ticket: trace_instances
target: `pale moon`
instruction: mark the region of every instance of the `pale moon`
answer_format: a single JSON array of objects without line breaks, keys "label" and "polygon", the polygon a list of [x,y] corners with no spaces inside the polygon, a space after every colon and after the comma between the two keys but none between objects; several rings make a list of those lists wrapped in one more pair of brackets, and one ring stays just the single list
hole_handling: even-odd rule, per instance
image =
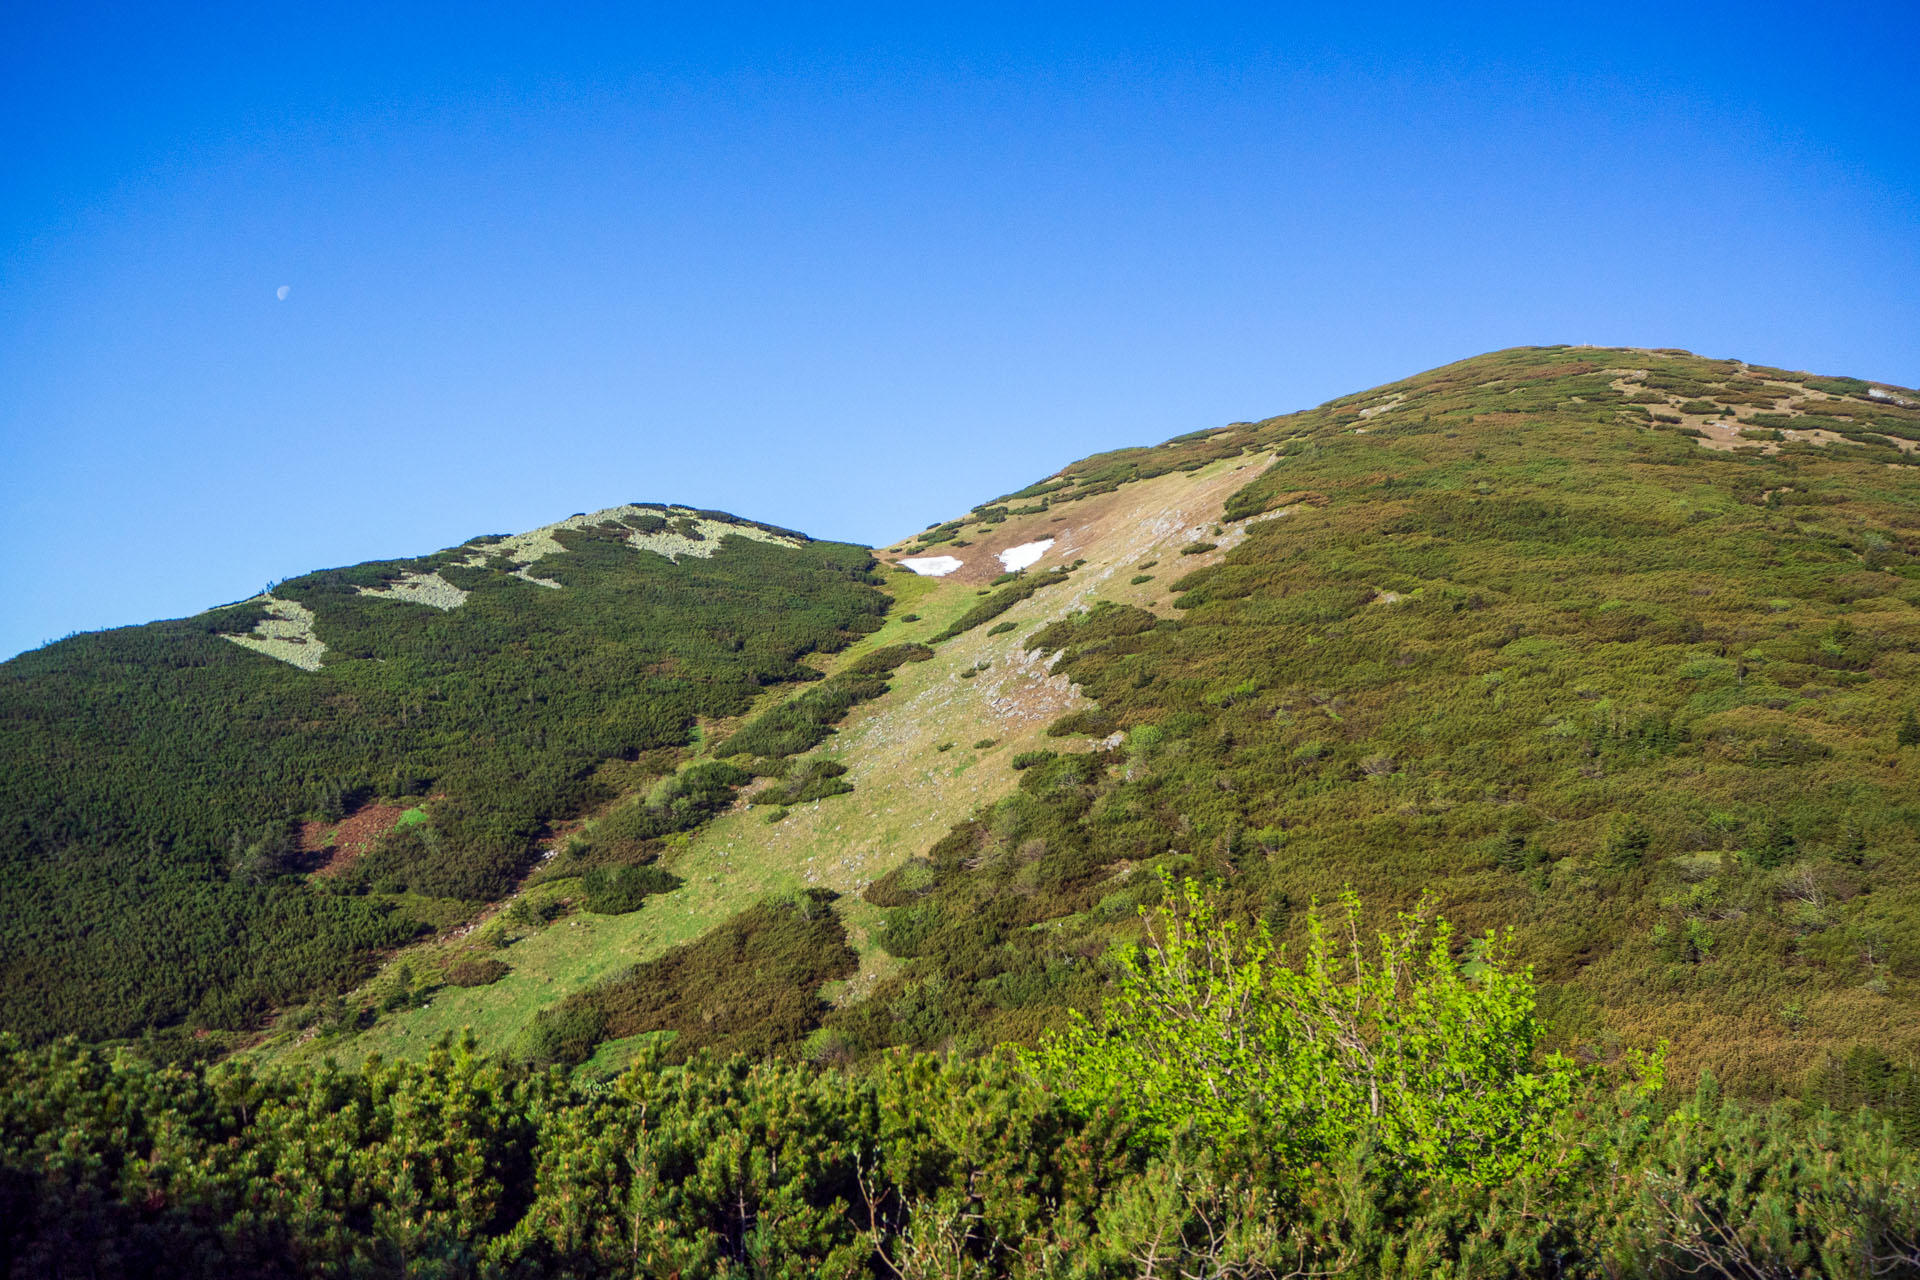
[{"label": "pale moon", "polygon": [[278,299],[285,302],[290,293],[290,286],[286,285],[282,285],[277,288],[275,292]]}]

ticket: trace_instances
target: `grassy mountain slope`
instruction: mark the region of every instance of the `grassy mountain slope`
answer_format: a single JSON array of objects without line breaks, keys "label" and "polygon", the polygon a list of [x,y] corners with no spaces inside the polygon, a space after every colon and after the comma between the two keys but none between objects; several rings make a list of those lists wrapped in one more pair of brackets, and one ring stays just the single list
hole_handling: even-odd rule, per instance
[{"label": "grassy mountain slope", "polygon": [[[839,648],[876,626],[885,607],[867,551],[678,507],[625,507],[424,557],[311,574],[282,583],[268,596],[184,620],[74,637],[0,666],[0,1025],[35,1035],[126,1036],[154,1026],[246,1028],[273,1006],[355,983],[375,953],[507,891],[530,865],[544,830],[617,794],[621,768],[668,772],[702,719],[738,713],[767,685],[818,677],[802,657]],[[310,837],[378,798],[410,797],[411,817],[350,866],[326,865],[328,841]],[[684,795],[655,822],[664,831],[698,824],[715,805]]]},{"label": "grassy mountain slope", "polygon": [[[1560,1043],[1591,1058],[1669,1038],[1681,1077],[1705,1066],[1754,1094],[1832,1085],[1842,1054],[1874,1080],[1920,1056],[1920,899],[1913,676],[1920,633],[1920,395],[1894,388],[1662,352],[1553,347],[1495,353],[1305,411],[1098,456],[882,551],[884,561],[951,555],[962,567],[939,579],[883,571],[891,612],[856,591],[828,634],[677,723],[679,748],[604,758],[574,774],[578,796],[546,813],[554,853],[473,926],[406,946],[345,999],[291,1008],[266,1048],[284,1056],[412,1054],[467,1025],[491,1048],[610,1069],[648,1041],[857,1059],[897,1044],[963,1048],[1031,1038],[1101,990],[1109,950],[1134,938],[1163,866],[1212,880],[1230,911],[1291,934],[1308,901],[1353,885],[1383,918],[1426,894],[1466,928],[1511,926],[1541,976]],[[384,591],[478,590],[446,558],[388,571]],[[672,877],[609,907],[609,874],[640,863]],[[423,808],[445,851],[471,850],[443,795]],[[1052,540],[1024,575],[1005,576],[997,553]],[[373,868],[420,843],[403,828],[377,843]],[[495,571],[531,586],[555,561],[519,566],[508,555]],[[760,574],[793,547],[739,546]],[[589,550],[590,528],[552,534],[571,556]],[[346,644],[315,593],[316,635]],[[865,572],[838,548],[820,578]]]},{"label": "grassy mountain slope", "polygon": [[1758,1093],[1797,1085],[1825,1052],[1863,1044],[1910,1063],[1920,1045],[1920,891],[1911,718],[1920,616],[1919,395],[1672,353],[1556,349],[1501,352],[1288,417],[1080,463],[1041,488],[1055,501],[1239,449],[1277,448],[1281,460],[1226,503],[1230,517],[1288,512],[1256,525],[1223,559],[1178,579],[1165,606],[1098,610],[1027,636],[1099,705],[1057,728],[1126,735],[1117,748],[1031,767],[1014,794],[866,893],[888,912],[879,940],[903,965],[870,999],[827,1022],[848,1049],[1025,1038],[1098,985],[1101,953],[1134,930],[1133,909],[1156,892],[1148,867],[1169,864],[1218,881],[1242,914],[1288,928],[1309,898],[1356,886],[1376,908],[1410,907],[1424,890],[1466,927],[1517,925],[1566,1043],[1590,1055],[1668,1037],[1681,1074],[1706,1066]]}]

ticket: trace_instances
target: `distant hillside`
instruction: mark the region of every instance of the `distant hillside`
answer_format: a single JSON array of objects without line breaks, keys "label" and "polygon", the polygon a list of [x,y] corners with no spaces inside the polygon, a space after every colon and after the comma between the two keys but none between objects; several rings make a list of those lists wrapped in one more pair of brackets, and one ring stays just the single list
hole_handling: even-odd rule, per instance
[{"label": "distant hillside", "polygon": [[[543,832],[616,794],[621,768],[669,771],[700,720],[736,715],[767,685],[818,677],[801,660],[873,630],[886,606],[867,551],[683,507],[629,506],[572,518],[529,534],[485,538],[418,560],[372,563],[288,579],[266,596],[187,619],[73,637],[0,666],[0,1026],[32,1035],[127,1036],[151,1027],[246,1028],[275,1006],[357,983],[373,955],[508,891],[536,858]],[[691,825],[732,795],[722,784],[662,815],[660,826]],[[359,841],[336,839],[342,819],[384,802],[387,821]]]}]

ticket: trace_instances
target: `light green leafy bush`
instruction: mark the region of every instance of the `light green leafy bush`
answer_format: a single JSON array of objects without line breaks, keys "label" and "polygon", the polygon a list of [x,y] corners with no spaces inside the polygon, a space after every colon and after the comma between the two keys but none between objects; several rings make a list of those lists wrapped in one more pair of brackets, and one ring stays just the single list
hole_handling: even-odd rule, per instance
[{"label": "light green leafy bush", "polygon": [[[1148,1140],[1163,1144],[1187,1128],[1208,1143],[1238,1143],[1257,1135],[1292,1172],[1364,1143],[1376,1144],[1387,1161],[1421,1173],[1472,1179],[1504,1178],[1540,1165],[1557,1121],[1578,1099],[1609,1087],[1606,1079],[1558,1054],[1542,1054],[1531,973],[1511,963],[1511,940],[1489,934],[1476,945],[1471,978],[1453,956],[1451,927],[1421,911],[1400,915],[1397,930],[1363,938],[1358,898],[1346,894],[1333,930],[1316,907],[1308,913],[1306,946],[1299,968],[1285,966],[1263,922],[1250,930],[1219,918],[1198,884],[1163,873],[1163,894],[1143,947],[1122,955],[1119,990],[1105,1000],[1098,1021],[1080,1014],[1027,1057],[1035,1072],[1083,1110],[1116,1104]],[[1657,1054],[1637,1057],[1622,1084],[1630,1092],[1658,1087],[1662,1065]]]}]

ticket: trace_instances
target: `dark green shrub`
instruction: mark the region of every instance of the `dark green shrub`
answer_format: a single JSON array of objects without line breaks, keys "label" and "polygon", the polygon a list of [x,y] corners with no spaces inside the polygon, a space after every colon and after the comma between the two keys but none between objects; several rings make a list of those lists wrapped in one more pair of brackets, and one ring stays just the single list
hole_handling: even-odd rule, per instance
[{"label": "dark green shrub", "polygon": [[702,1048],[763,1054],[799,1045],[828,1009],[817,992],[823,983],[848,976],[858,967],[858,957],[848,946],[829,891],[809,890],[784,899],[766,901],[737,915],[700,938],[630,970],[623,976],[565,1001],[560,1009],[592,1009],[595,1015],[580,1024],[598,1027],[601,1036],[624,1037],[651,1031],[674,1031],[671,1054],[681,1058]]},{"label": "dark green shrub", "polygon": [[1043,573],[1011,575],[1017,579],[994,592],[933,638],[934,644],[950,639],[997,616],[1046,587],[1065,580],[1070,570],[1054,569]]},{"label": "dark green shrub", "polygon": [[468,957],[457,961],[445,970],[445,980],[449,985],[466,988],[490,985],[511,972],[511,967],[498,959],[487,957]]},{"label": "dark green shrub", "polygon": [[1061,717],[1048,727],[1047,734],[1052,737],[1080,735],[1103,737],[1113,732],[1118,726],[1113,716],[1100,709],[1082,709]]},{"label": "dark green shrub", "polygon": [[582,880],[584,910],[599,914],[622,914],[639,909],[647,897],[679,888],[682,883],[679,878],[656,865],[599,867],[588,872]]},{"label": "dark green shrub", "polygon": [[852,792],[852,785],[840,780],[848,771],[847,766],[831,760],[816,758],[796,763],[777,784],[768,786],[753,797],[755,805],[773,805],[783,807],[801,804]]},{"label": "dark green shrub", "polygon": [[694,765],[658,780],[646,794],[627,801],[594,824],[590,835],[595,845],[633,852],[646,843],[672,833],[693,829],[733,804],[736,790],[752,780],[751,773],[725,761],[712,761]]},{"label": "dark green shrub", "polygon": [[526,927],[536,927],[546,924],[566,913],[566,903],[562,899],[545,896],[528,895],[515,899],[506,910],[504,917],[510,923]]},{"label": "dark green shrub", "polygon": [[569,1000],[552,1009],[540,1011],[517,1045],[518,1055],[540,1068],[555,1066],[570,1067],[586,1060],[607,1034],[608,1018],[601,1009],[589,1002]]},{"label": "dark green shrub", "polygon": [[1799,844],[1789,820],[1782,815],[1773,815],[1767,820],[1760,839],[1748,850],[1748,858],[1753,866],[1763,869],[1777,868],[1792,860],[1799,852]]},{"label": "dark green shrub", "polygon": [[849,665],[844,674],[851,676],[882,676],[890,674],[903,663],[925,661],[934,657],[934,651],[927,645],[915,642],[907,642],[881,648],[865,655]]},{"label": "dark green shrub", "polygon": [[1603,834],[1600,860],[1603,867],[1612,871],[1625,871],[1634,869],[1645,863],[1652,840],[1652,833],[1644,821],[1638,815],[1616,813],[1609,815]]},{"label": "dark green shrub", "polygon": [[800,754],[821,743],[833,732],[833,727],[853,706],[884,694],[889,688],[885,678],[903,662],[925,660],[933,655],[929,646],[916,643],[902,643],[873,651],[851,664],[846,671],[818,682],[804,692],[761,714],[716,748],[716,754],[774,757]]}]

